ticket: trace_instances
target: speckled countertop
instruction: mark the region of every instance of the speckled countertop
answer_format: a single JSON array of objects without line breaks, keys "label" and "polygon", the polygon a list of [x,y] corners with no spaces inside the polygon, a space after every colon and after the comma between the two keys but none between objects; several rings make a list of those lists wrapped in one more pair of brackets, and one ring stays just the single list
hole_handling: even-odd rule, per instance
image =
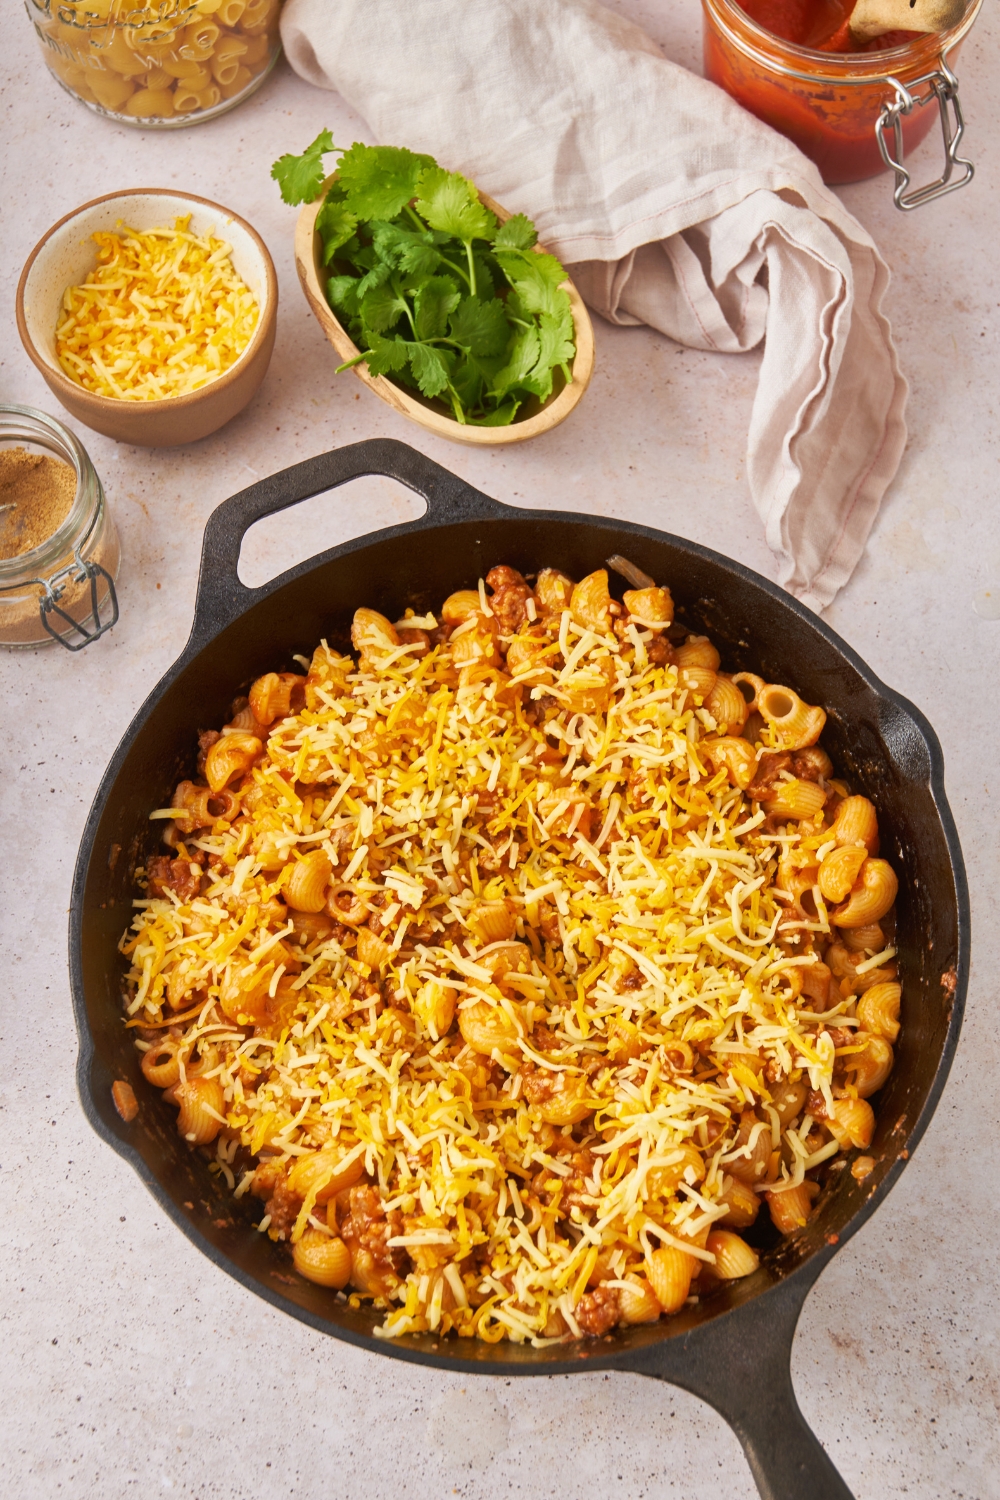
[{"label": "speckled countertop", "polygon": [[[330,124],[339,141],[364,131],[336,97],[311,90],[282,66],[247,105],[213,124],[174,134],[119,130],[76,105],[45,74],[26,19],[13,10],[4,32],[0,397],[61,413],[21,349],[13,321],[14,286],[24,257],[47,226],[84,199],[125,186],[185,187],[236,208],[264,234],[277,266],[282,295],[276,352],[263,389],[239,419],[202,444],[155,454],[122,447],[76,426],[100,472],[123,537],[122,619],[112,636],[75,658],[60,650],[1,654],[0,1065],[0,1494],[20,1499],[171,1494],[201,1500],[340,1495],[428,1500],[440,1496],[743,1500],[755,1492],[737,1441],[719,1417],[691,1396],[637,1376],[586,1375],[532,1382],[451,1377],[379,1359],[318,1335],[255,1298],[200,1256],[84,1119],[74,1081],[76,1042],[66,974],[65,924],[72,865],[87,810],[108,757],[141,700],[182,648],[190,626],[201,530],[214,506],[253,479],[335,445],[378,434],[406,439],[500,500],[641,518],[734,555],[770,577],[774,569],[743,479],[744,441],[759,361],[686,351],[647,331],[597,326],[597,367],[585,410],[551,435],[510,451],[474,452],[433,441],[343,376],[299,292],[292,261],[293,212],[279,204],[268,164]],[[927,712],[944,745],[949,793],[969,866],[977,954],[964,1035],[948,1086],[925,1140],[882,1211],[843,1248],[808,1299],[794,1348],[793,1377],[803,1411],[859,1499],[994,1500],[1000,1492],[995,1221],[998,1042],[995,1023],[998,732],[990,703],[1000,655],[997,371],[1000,132],[992,96],[999,25],[987,10],[969,39],[959,68],[976,178],[971,188],[908,216],[893,210],[886,178],[846,188],[843,197],[872,232],[895,273],[888,307],[911,388],[909,448],[857,573],[826,616],[879,674]],[[245,581],[259,582],[332,542],[417,512],[418,501],[388,481],[368,481],[266,524],[243,551]],[[699,66],[695,0],[623,0],[622,6],[683,63]],[[918,161],[935,172],[939,138],[932,132]]]}]

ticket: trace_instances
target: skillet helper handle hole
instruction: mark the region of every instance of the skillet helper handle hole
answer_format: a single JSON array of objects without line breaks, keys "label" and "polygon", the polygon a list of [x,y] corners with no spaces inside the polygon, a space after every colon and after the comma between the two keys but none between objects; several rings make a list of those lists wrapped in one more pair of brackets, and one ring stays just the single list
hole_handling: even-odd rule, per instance
[{"label": "skillet helper handle hole", "polygon": [[[447,522],[476,521],[510,514],[509,509],[469,485],[408,445],[392,439],[372,439],[324,453],[267,477],[223,502],[211,515],[205,529],[191,641],[191,646],[210,637],[236,619],[256,598],[262,597],[274,586],[275,580],[259,588],[247,588],[239,578],[240,553],[244,535],[255,523],[310,498],[364,476],[379,475],[395,479],[424,498],[428,506],[424,515],[393,530],[419,530]],[[315,557],[299,564],[303,572],[315,562]]]},{"label": "skillet helper handle hole", "polygon": [[[712,1405],[733,1429],[741,1443],[762,1500],[855,1500],[800,1411],[791,1381],[790,1355],[799,1313],[815,1276],[797,1276],[683,1336],[663,1340],[635,1353],[627,1367],[684,1388]],[[819,1255],[815,1275],[829,1256]]]}]

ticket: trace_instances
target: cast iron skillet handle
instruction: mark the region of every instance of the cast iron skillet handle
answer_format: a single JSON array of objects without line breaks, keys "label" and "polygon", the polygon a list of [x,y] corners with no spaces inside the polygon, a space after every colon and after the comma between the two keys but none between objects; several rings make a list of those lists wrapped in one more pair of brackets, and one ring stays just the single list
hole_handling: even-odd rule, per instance
[{"label": "cast iron skillet handle", "polygon": [[798,1275],[686,1335],[637,1351],[628,1368],[687,1389],[713,1406],[733,1428],[744,1449],[762,1500],[854,1500],[849,1490],[801,1414],[791,1382],[790,1355],[796,1324],[813,1278]]},{"label": "cast iron skillet handle", "polygon": [[[417,530],[440,523],[496,518],[510,513],[510,509],[475,489],[407,444],[391,439],[373,439],[332,450],[267,477],[220,504],[209,518],[204,536],[190,648],[227,626],[256,598],[265,595],[274,584],[250,590],[237,578],[240,549],[244,534],[256,521],[356,478],[375,474],[395,478],[425,498],[428,510],[421,519],[391,530]],[[316,560],[311,558],[300,566],[304,571]]]}]

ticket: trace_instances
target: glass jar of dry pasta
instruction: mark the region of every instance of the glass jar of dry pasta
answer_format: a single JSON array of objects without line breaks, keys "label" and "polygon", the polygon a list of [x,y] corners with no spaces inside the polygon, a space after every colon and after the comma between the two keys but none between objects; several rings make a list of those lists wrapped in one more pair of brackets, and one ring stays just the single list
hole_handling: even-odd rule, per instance
[{"label": "glass jar of dry pasta", "polygon": [[0,404],[0,646],[37,646],[53,639],[74,652],[95,640],[118,621],[118,605],[115,584],[120,562],[119,540],[97,473],[77,437],[59,422],[34,408]]},{"label": "glass jar of dry pasta", "polygon": [[215,117],[238,104],[261,84],[280,53],[278,22],[282,0],[157,0],[144,4],[131,0],[25,0],[42,45],[47,66],[63,86],[97,112],[124,123],[151,128],[175,128]]}]

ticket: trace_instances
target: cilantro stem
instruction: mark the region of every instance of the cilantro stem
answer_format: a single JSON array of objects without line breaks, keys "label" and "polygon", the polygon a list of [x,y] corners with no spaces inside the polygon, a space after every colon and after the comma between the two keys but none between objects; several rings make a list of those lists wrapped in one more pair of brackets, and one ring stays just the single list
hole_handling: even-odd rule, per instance
[{"label": "cilantro stem", "polygon": [[341,364],[334,372],[339,374],[355,366],[369,358],[372,350],[368,350]]},{"label": "cilantro stem", "polygon": [[440,256],[442,263],[457,274],[467,285],[471,287],[467,273],[461,266],[454,263],[449,260],[442,254]]},{"label": "cilantro stem", "polygon": [[418,337],[413,316],[410,310],[409,304],[405,295],[401,290],[395,277],[391,277],[390,282],[393,291],[402,304],[412,331],[415,340]]},{"label": "cilantro stem", "polygon": [[471,295],[476,296],[477,292],[476,279],[472,246],[472,241],[465,241],[466,252],[469,272],[469,283]]},{"label": "cilantro stem", "polygon": [[[441,261],[464,280],[473,293],[475,289],[474,274],[471,283],[468,274],[459,266],[450,261],[438,250]],[[408,215],[419,231],[423,234],[429,233],[428,225],[423,221],[410,204],[404,206],[404,212]],[[470,270],[472,269],[470,259]]]},{"label": "cilantro stem", "polygon": [[451,382],[448,382],[447,386],[456,420],[462,425],[467,425],[467,420],[463,405]]}]

